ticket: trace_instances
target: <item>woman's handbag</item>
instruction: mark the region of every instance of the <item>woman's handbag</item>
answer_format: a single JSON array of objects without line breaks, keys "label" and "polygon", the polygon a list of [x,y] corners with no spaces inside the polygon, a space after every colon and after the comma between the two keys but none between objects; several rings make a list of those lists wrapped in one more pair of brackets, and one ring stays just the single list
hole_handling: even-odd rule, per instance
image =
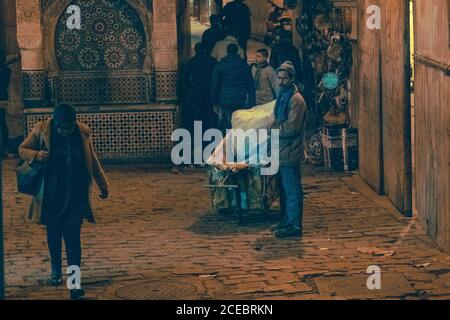
[{"label": "woman's handbag", "polygon": [[[17,188],[20,193],[29,194],[27,195],[37,196],[41,188],[45,173],[45,164],[40,162],[34,161],[31,163],[25,161],[16,167],[16,172]],[[41,145],[40,150],[45,150],[45,146],[41,140]]]}]

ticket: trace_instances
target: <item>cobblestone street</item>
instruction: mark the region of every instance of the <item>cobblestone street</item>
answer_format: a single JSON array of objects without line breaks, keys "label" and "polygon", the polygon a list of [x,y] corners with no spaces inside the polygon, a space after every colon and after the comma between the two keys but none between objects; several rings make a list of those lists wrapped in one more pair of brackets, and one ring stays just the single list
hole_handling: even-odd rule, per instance
[{"label": "cobblestone street", "polygon": [[[211,213],[209,191],[202,186],[207,183],[207,174],[200,170],[191,170],[173,174],[169,169],[146,166],[107,166],[106,170],[112,182],[112,193],[108,201],[95,200],[94,205],[98,225],[84,224],[82,236],[84,264],[82,270],[82,280],[89,299],[149,298],[147,284],[156,284],[163,298],[178,297],[184,299],[342,299],[355,298],[450,299],[450,256],[436,249],[432,241],[428,239],[415,219],[406,219],[396,212],[386,199],[377,195],[361,182],[356,175],[330,175],[326,173],[308,174],[303,180],[305,194],[304,235],[302,239],[276,240],[269,229],[276,221],[272,215],[250,217],[240,226],[236,217],[224,217]],[[13,160],[7,160],[4,166],[4,185],[6,294],[8,299],[67,299],[68,293],[64,286],[57,288],[44,286],[50,266],[43,228],[28,222],[25,217],[30,198],[16,192]],[[371,264],[381,267],[381,290],[367,290],[366,283],[368,276],[366,270]],[[170,292],[171,285],[180,289]]]}]

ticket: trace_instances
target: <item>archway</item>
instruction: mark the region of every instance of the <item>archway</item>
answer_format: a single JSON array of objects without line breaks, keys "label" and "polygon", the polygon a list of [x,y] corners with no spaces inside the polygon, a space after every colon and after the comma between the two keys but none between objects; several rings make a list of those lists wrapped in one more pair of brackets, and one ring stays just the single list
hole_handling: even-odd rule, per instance
[{"label": "archway", "polygon": [[74,0],[69,5],[76,5],[80,8],[81,16],[81,30],[72,30],[67,28],[66,23],[70,16],[65,9],[59,17],[55,27],[54,39],[55,57],[59,70],[59,75],[54,78],[52,94],[54,101],[63,101],[78,105],[142,104],[152,102],[152,76],[144,71],[148,43],[143,23],[135,10],[124,0],[112,0],[90,1]]}]

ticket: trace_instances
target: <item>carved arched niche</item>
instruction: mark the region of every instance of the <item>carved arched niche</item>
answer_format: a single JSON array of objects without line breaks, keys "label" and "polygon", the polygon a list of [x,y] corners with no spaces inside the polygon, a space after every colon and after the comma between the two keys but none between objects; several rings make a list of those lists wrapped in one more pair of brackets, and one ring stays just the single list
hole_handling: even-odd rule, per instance
[{"label": "carved arched niche", "polygon": [[[150,103],[153,98],[153,62],[151,40],[152,13],[150,1],[140,0],[59,0],[43,3],[43,28],[45,47],[46,66],[54,102],[63,101],[79,105],[141,104]],[[63,21],[69,16],[66,12],[68,6],[73,4],[79,5],[81,12],[81,18],[82,30],[64,31]],[[64,37],[71,38],[64,41]]]}]

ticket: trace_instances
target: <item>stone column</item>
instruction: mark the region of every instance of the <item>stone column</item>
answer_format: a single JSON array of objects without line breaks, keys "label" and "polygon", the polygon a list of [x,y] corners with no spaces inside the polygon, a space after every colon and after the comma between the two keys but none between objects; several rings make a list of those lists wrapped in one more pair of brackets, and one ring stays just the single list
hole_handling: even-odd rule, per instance
[{"label": "stone column", "polygon": [[[23,109],[21,83],[22,74],[20,60],[8,66],[12,72],[11,75],[9,87],[9,102],[7,110],[7,123],[9,131],[9,137],[12,138],[23,136]],[[17,25],[16,20],[17,18],[15,5],[11,6],[11,0],[0,0],[0,31],[1,35],[0,44],[1,48],[8,57],[12,55],[15,57],[19,52],[17,41]]]},{"label": "stone column", "polygon": [[154,52],[156,85],[156,100],[159,102],[172,102],[177,100],[178,64],[177,31],[176,6],[176,0],[153,0],[153,7],[154,16],[153,29],[153,39],[152,44]]},{"label": "stone column", "polygon": [[17,0],[16,4],[17,18],[17,38],[22,57],[21,61],[22,65],[23,103],[25,107],[45,107],[46,103],[46,79],[43,37],[41,22],[40,0]]}]

